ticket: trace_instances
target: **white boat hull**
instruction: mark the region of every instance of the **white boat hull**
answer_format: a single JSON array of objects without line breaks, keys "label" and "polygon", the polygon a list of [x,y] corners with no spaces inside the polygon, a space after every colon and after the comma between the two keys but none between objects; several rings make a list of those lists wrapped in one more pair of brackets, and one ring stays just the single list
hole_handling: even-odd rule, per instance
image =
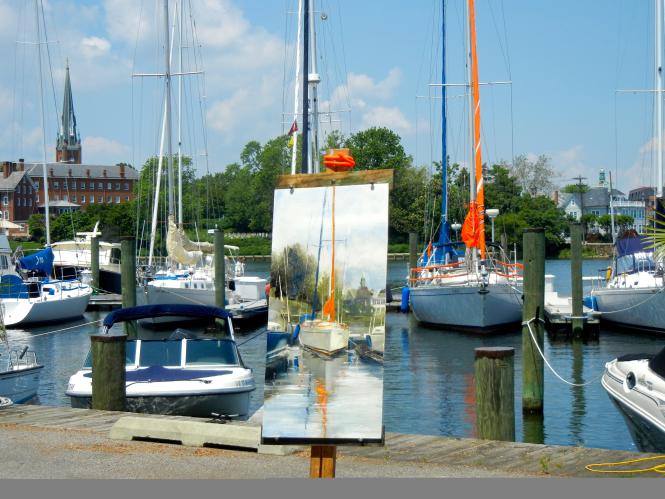
[{"label": "white boat hull", "polygon": [[35,397],[38,390],[40,373],[43,368],[42,364],[30,367],[0,372],[0,396],[7,397],[15,403],[20,403],[25,402]]},{"label": "white boat hull", "polygon": [[78,289],[53,296],[45,296],[33,298],[2,298],[2,304],[4,311],[5,326],[11,326],[62,321],[78,318],[82,316],[88,305],[93,290],[88,286],[79,287]]},{"label": "white boat hull", "polygon": [[602,385],[620,410],[626,421],[632,437],[638,449],[644,452],[665,452],[665,380],[649,369],[647,359],[622,361],[619,358],[607,363],[601,381]]},{"label": "white boat hull", "polygon": [[518,323],[522,320],[522,305],[521,292],[507,284],[496,284],[483,288],[479,285],[441,286],[425,286],[410,288],[410,305],[416,319],[420,322],[453,329],[490,330]]},{"label": "white boat hull", "polygon": [[590,294],[595,297],[598,309],[602,314],[601,321],[625,325],[634,328],[646,329],[665,332],[665,290],[661,287],[651,287],[647,288],[617,288],[595,289]]},{"label": "white boat hull", "polygon": [[331,355],[340,351],[348,348],[349,332],[349,328],[336,323],[316,320],[303,322],[300,328],[299,339],[301,344],[305,347],[320,353]]}]

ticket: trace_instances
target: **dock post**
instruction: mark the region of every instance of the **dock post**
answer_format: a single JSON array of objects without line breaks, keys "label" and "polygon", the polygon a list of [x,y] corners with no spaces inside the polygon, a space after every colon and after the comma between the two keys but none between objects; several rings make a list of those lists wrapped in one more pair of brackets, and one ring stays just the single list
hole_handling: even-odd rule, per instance
[{"label": "dock post", "polygon": [[[124,308],[136,306],[136,288],[137,284],[136,277],[136,265],[135,240],[131,237],[121,239],[121,277],[122,299],[122,307]],[[131,338],[137,338],[137,330],[136,323],[128,320],[125,324],[125,333]]]},{"label": "dock post", "polygon": [[215,292],[215,305],[220,308],[225,309],[225,271],[224,248],[224,232],[220,229],[215,229],[214,234],[214,256],[215,272],[214,276]]},{"label": "dock post", "polygon": [[544,343],[544,328],[540,320],[544,313],[545,236],[543,228],[529,228],[524,230],[523,243],[524,276],[523,287],[524,300],[523,307],[523,322],[531,321],[530,326],[523,324],[522,331],[523,368],[522,407],[524,413],[543,413],[544,381],[544,362],[531,337],[532,332],[542,352]]},{"label": "dock post", "polygon": [[409,277],[411,277],[411,269],[417,267],[418,251],[418,237],[417,233],[409,233]]},{"label": "dock post", "polygon": [[90,248],[91,256],[91,275],[93,291],[97,292],[96,291],[100,289],[99,270],[99,240],[95,235],[91,239],[91,244]]},{"label": "dock post", "polygon": [[492,440],[515,441],[514,385],[514,348],[508,347],[482,347],[475,349],[475,358],[474,365],[476,388],[476,428],[478,438]]},{"label": "dock post", "polygon": [[571,270],[572,304],[572,315],[571,319],[573,339],[580,339],[584,332],[583,303],[582,263],[582,227],[580,223],[572,223],[570,226],[571,252]]},{"label": "dock post", "polygon": [[126,410],[125,360],[126,335],[117,335],[104,334],[91,336],[92,368],[92,396],[91,407],[98,410],[121,411]]},{"label": "dock post", "polygon": [[335,478],[336,456],[336,446],[326,445],[311,445],[310,468],[310,478]]}]

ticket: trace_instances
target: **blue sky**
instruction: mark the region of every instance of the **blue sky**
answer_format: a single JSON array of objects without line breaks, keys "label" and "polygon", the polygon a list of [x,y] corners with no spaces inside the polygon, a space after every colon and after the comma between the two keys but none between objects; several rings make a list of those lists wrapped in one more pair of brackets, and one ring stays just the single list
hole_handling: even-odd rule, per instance
[{"label": "blue sky", "polygon": [[[652,182],[653,99],[651,94],[616,94],[617,89],[653,87],[653,0],[627,0],[538,2],[526,0],[477,0],[479,66],[481,82],[513,80],[512,86],[487,86],[482,89],[483,146],[486,161],[510,160],[512,154],[550,155],[561,185],[579,173],[596,182],[599,168],[616,171],[618,186],[624,190]],[[439,101],[416,97],[433,93],[426,84],[440,80],[440,0],[318,0],[316,10],[328,14],[318,27],[321,107],[340,111],[332,125],[347,133],[380,124],[395,129],[419,165],[439,157]],[[161,85],[157,78],[131,79],[131,72],[153,72],[162,70],[161,9],[155,0],[49,0],[45,2],[46,20],[54,73],[56,104],[61,106],[65,59],[70,59],[75,108],[84,144],[84,161],[104,163],[128,162],[139,164],[158,150],[161,104]],[[192,0],[205,75],[205,119],[207,127],[209,170],[218,171],[238,158],[243,145],[252,138],[264,142],[288,128],[292,106],[296,0]],[[34,41],[34,10],[27,0],[0,0],[0,118],[5,125],[0,133],[0,155],[3,159],[40,159],[35,46],[15,43],[16,39]],[[447,0],[447,67],[451,83],[464,81],[463,0]],[[183,144],[186,152],[198,158],[198,171],[204,171],[201,110],[198,97],[201,79],[189,77]],[[468,146],[462,90],[452,89],[449,101],[449,152],[453,160],[466,162]],[[49,154],[57,131],[52,92],[47,85]]]}]

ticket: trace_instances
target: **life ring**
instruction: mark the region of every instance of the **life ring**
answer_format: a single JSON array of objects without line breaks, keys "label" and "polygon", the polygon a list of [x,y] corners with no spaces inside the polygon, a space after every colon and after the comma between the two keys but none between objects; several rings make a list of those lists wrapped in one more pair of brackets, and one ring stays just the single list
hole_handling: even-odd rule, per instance
[{"label": "life ring", "polygon": [[349,154],[348,149],[332,149],[323,158],[323,162],[327,169],[336,172],[346,171],[355,167],[355,159]]}]

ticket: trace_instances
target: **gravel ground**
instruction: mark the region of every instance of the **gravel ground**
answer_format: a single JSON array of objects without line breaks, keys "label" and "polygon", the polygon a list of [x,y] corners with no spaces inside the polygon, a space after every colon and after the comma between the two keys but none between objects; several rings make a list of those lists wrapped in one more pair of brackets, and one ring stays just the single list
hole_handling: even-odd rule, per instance
[{"label": "gravel ground", "polygon": [[[307,477],[309,470],[308,454],[302,453],[286,456],[274,456],[212,448],[199,448],[149,442],[112,441],[104,434],[87,430],[39,428],[22,425],[0,424],[0,478],[126,478],[173,479],[264,478]],[[341,455],[337,461],[337,477],[524,477],[525,475],[474,468],[445,466],[372,459]]]}]

